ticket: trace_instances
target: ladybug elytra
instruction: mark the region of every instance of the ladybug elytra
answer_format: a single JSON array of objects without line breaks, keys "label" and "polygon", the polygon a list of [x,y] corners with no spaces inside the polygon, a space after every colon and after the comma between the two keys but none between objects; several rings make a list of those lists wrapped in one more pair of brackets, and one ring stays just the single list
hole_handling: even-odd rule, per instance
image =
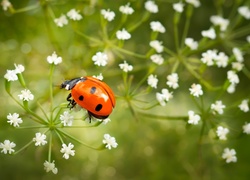
[{"label": "ladybug elytra", "polygon": [[105,83],[93,77],[88,76],[86,77],[82,77],[76,78],[69,80],[64,81],[61,85],[61,88],[65,88],[67,90],[71,90],[71,93],[67,96],[67,101],[69,101],[68,107],[72,108],[77,104],[88,111],[90,121],[92,116],[99,119],[104,119],[108,117],[111,113],[113,109],[115,106],[115,97],[113,92],[109,86]]}]

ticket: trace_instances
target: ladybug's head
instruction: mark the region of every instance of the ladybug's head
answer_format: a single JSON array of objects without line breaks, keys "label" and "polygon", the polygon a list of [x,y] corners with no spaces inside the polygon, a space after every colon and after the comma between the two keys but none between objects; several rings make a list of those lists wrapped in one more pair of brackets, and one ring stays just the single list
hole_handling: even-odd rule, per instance
[{"label": "ladybug's head", "polygon": [[61,90],[63,88],[67,90],[71,90],[77,83],[81,81],[81,78],[75,78],[73,79],[64,81],[60,86]]},{"label": "ladybug's head", "polygon": [[69,88],[70,84],[69,86],[70,82],[70,80],[67,80],[63,82],[60,86],[61,90],[63,88],[67,90],[71,90]]}]

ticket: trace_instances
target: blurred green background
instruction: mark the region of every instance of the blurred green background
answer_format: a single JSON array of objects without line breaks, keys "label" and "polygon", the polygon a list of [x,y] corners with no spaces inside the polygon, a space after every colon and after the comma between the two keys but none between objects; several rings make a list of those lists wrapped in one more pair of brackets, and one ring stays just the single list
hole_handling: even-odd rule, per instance
[{"label": "blurred green background", "polygon": [[[65,180],[88,179],[117,179],[121,180],[130,179],[198,179],[237,179],[246,180],[250,178],[249,164],[250,156],[249,136],[244,136],[240,138],[233,137],[224,142],[205,136],[202,144],[199,143],[201,125],[196,126],[186,129],[186,122],[180,121],[168,121],[155,118],[139,117],[139,121],[135,120],[123,99],[117,99],[117,106],[111,116],[111,123],[94,128],[86,129],[73,129],[72,133],[94,146],[101,142],[104,133],[108,133],[116,138],[118,145],[116,149],[100,151],[95,151],[79,145],[75,144],[76,155],[68,160],[62,159],[59,146],[55,145],[52,156],[59,171],[57,175],[44,172],[43,163],[47,157],[48,146],[38,147],[31,146],[26,150],[15,156],[0,155],[0,179],[61,179]],[[119,20],[121,15],[118,10],[120,5],[125,5],[127,1],[119,0],[115,2],[111,0],[104,1],[79,1],[63,0],[61,1],[49,1],[49,7],[57,17],[73,8],[78,9],[83,16],[81,21],[70,24],[62,28],[56,27],[48,9],[43,8],[39,5],[36,9],[22,13],[12,14],[2,11],[0,13],[0,69],[1,77],[6,73],[6,69],[14,69],[14,63],[25,65],[24,76],[29,88],[43,105],[47,104],[47,96],[49,66],[45,58],[55,50],[63,59],[63,63],[56,67],[54,78],[55,92],[55,103],[61,104],[67,95],[67,91],[59,91],[58,85],[65,79],[86,75],[96,75],[102,72],[106,81],[114,90],[115,94],[119,94],[119,87],[122,83],[122,73],[118,66],[124,60],[114,55],[114,62],[107,67],[94,67],[91,58],[97,51],[103,51],[104,46],[92,44],[82,37],[76,34],[72,29],[76,29],[101,40],[100,9],[110,9],[116,12],[116,16],[113,22],[108,23],[108,28],[112,29]],[[145,53],[149,47],[150,33],[149,22],[156,20],[162,21],[168,32],[160,35],[158,39],[162,41],[164,45],[172,49],[174,47],[172,23],[173,14],[172,3],[177,1],[157,1],[160,12],[151,16],[141,27],[131,33],[133,38],[125,43],[125,48],[135,52]],[[6,114],[15,112],[22,113],[21,109],[10,99],[4,89],[4,78],[1,78],[0,117],[0,143],[5,139],[10,139],[16,142],[17,149],[28,142],[34,135],[37,130],[16,130],[7,124]],[[194,104],[189,95],[188,89],[194,80],[189,75],[182,72],[185,79],[181,81],[182,89],[177,90],[172,101],[165,107],[159,107],[146,112],[165,115],[187,115],[187,111],[195,108]],[[195,9],[190,29],[188,36],[197,40],[201,38],[200,31],[210,27],[209,16],[217,14],[216,4],[220,1],[207,1],[203,0],[200,8]],[[147,70],[147,66],[140,68],[145,60],[125,55],[124,58],[134,65],[135,71],[131,73],[135,76],[133,84],[137,84]],[[226,102],[232,102],[249,95],[249,79],[240,76],[242,84],[237,87],[238,95],[231,96]],[[135,13],[127,21],[126,25],[134,23],[140,19],[141,13],[145,11],[143,1],[130,1]],[[243,114],[234,113],[235,117],[225,114],[224,119],[228,119],[236,129],[241,129],[242,124],[249,119],[249,113]],[[224,147],[236,148],[238,162],[227,164],[221,157]],[[17,9],[40,3],[35,0],[11,0],[12,5]],[[226,72],[222,70],[218,71],[214,70],[209,75],[215,84],[220,83],[225,79],[217,77]],[[226,18],[229,13],[233,0],[227,0],[223,6]],[[159,87],[164,87],[167,74],[163,74],[160,78]],[[155,91],[143,98],[155,99]],[[20,86],[14,84],[13,92],[18,94]],[[158,68],[159,74],[169,68]],[[209,94],[204,100],[211,103]],[[224,50],[232,47],[217,46]],[[246,60],[249,66],[249,56],[246,56]]]}]

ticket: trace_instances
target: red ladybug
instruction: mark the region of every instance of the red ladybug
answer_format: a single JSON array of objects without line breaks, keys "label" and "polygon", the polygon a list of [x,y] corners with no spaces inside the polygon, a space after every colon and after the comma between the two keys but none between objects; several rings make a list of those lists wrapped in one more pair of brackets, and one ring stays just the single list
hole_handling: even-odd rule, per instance
[{"label": "red ladybug", "polygon": [[111,113],[113,109],[115,106],[115,97],[113,92],[109,86],[105,83],[96,78],[87,76],[87,77],[74,78],[74,79],[64,81],[61,85],[60,87],[71,91],[67,98],[67,101],[69,101],[68,107],[72,108],[77,104],[88,111],[90,121],[92,116],[99,119],[104,119],[108,117]]}]

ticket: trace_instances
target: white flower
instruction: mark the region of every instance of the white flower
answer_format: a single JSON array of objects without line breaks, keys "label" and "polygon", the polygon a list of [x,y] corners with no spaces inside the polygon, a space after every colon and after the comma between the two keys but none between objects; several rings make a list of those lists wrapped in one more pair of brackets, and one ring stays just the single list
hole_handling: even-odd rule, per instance
[{"label": "white flower", "polygon": [[35,146],[39,146],[47,144],[46,137],[46,135],[39,132],[37,133],[36,133],[34,138],[33,139],[34,143],[35,141]]},{"label": "white flower", "polygon": [[243,129],[243,133],[250,134],[250,123],[244,123],[246,124],[242,127]]},{"label": "white flower", "polygon": [[16,75],[16,71],[14,70],[7,70],[6,74],[4,76],[5,79],[7,79],[7,81],[14,81],[18,80],[18,76]]},{"label": "white flower", "polygon": [[112,21],[114,19],[115,15],[115,14],[112,10],[111,12],[109,8],[108,10],[102,9],[101,12],[102,16],[103,14],[104,19],[109,20],[107,21]]},{"label": "white flower", "polygon": [[214,63],[214,61],[213,61],[217,56],[217,50],[207,50],[206,52],[202,53],[202,56],[201,61],[208,66],[212,66]]},{"label": "white flower", "polygon": [[233,149],[225,148],[223,153],[222,156],[223,159],[226,159],[226,163],[235,162],[237,162],[236,151]]},{"label": "white flower", "polygon": [[227,92],[231,94],[235,92],[235,88],[237,86],[234,84],[230,84],[227,89]]},{"label": "white flower", "polygon": [[202,86],[199,84],[192,84],[190,89],[189,87],[190,93],[192,95],[198,97],[202,95],[203,95]]},{"label": "white flower", "polygon": [[107,54],[101,52],[97,52],[92,58],[92,60],[93,60],[95,65],[100,66],[106,66],[107,64],[108,58]]},{"label": "white flower", "polygon": [[123,13],[124,14],[129,15],[133,14],[134,10],[134,9],[130,7],[130,3],[125,4],[127,5],[121,6],[119,7],[119,11]]},{"label": "white flower", "polygon": [[237,71],[241,71],[243,69],[244,65],[243,63],[239,62],[232,62],[232,68]]},{"label": "white flower", "polygon": [[8,9],[9,8],[13,5],[8,1],[10,0],[2,0],[1,4],[4,11],[7,11]]},{"label": "white flower", "polygon": [[164,33],[165,31],[165,27],[158,21],[152,21],[150,24],[150,26],[152,30],[157,32]]},{"label": "white flower", "polygon": [[188,123],[190,124],[197,125],[201,118],[199,115],[194,113],[194,111],[188,111],[188,117],[189,115]]},{"label": "white flower", "polygon": [[30,101],[34,99],[34,95],[32,94],[30,90],[26,89],[25,89],[20,92],[22,93],[18,95],[19,99],[23,101]]},{"label": "white flower", "polygon": [[173,5],[173,9],[177,12],[182,13],[184,9],[184,3],[180,2],[178,3],[174,3]]},{"label": "white flower", "polygon": [[98,120],[100,121],[104,124],[106,125],[107,123],[111,122],[111,119],[109,118],[105,118],[107,119],[102,119]]},{"label": "white flower", "polygon": [[71,150],[75,147],[74,146],[72,143],[69,143],[68,146],[66,144],[62,144],[62,147],[60,151],[60,152],[65,154],[63,154],[63,158],[68,159],[69,159],[69,155],[74,156],[75,154],[75,150]]},{"label": "white flower", "polygon": [[237,107],[239,107],[241,111],[246,112],[250,111],[249,110],[249,106],[248,105],[249,99],[246,99],[242,100],[241,104]]},{"label": "white flower", "polygon": [[232,50],[235,57],[236,61],[241,62],[243,62],[244,61],[243,54],[239,48],[235,47],[236,48],[232,48],[234,49]]},{"label": "white flower", "polygon": [[250,11],[249,7],[245,6],[242,6],[238,8],[238,13],[246,19],[250,19]]},{"label": "white flower", "polygon": [[6,140],[2,143],[0,143],[0,149],[2,149],[1,153],[7,154],[8,153],[10,154],[16,151],[13,149],[16,145],[14,142],[10,142],[10,140]]},{"label": "white flower", "polygon": [[68,22],[67,17],[63,14],[58,18],[54,19],[55,24],[59,27],[63,27],[63,26],[68,24]]},{"label": "white flower", "polygon": [[167,76],[167,80],[166,84],[170,87],[174,89],[177,89],[179,87],[178,82],[178,80],[179,78],[177,73],[173,73]]},{"label": "white flower", "polygon": [[157,13],[158,11],[158,6],[156,5],[154,1],[148,0],[150,1],[146,1],[144,5],[146,10],[150,12],[151,13]]},{"label": "white flower", "polygon": [[44,164],[44,168],[46,172],[52,171],[55,175],[56,174],[58,173],[58,169],[56,168],[54,162],[56,161],[51,162],[51,163],[47,161],[45,161]]},{"label": "white flower", "polygon": [[117,39],[122,40],[127,40],[131,38],[131,34],[123,28],[122,30],[118,30],[116,33],[116,35]]},{"label": "white flower", "polygon": [[67,16],[71,19],[75,21],[81,20],[82,18],[82,17],[79,13],[79,11],[74,10],[76,9],[71,9],[68,13],[67,11]]},{"label": "white flower", "polygon": [[105,147],[109,149],[114,148],[116,148],[118,145],[115,138],[110,136],[109,134],[104,134],[104,138],[102,142],[104,143],[102,144],[106,144]]},{"label": "white flower", "polygon": [[249,37],[248,35],[246,39],[249,44],[250,42],[250,34]]},{"label": "white flower", "polygon": [[166,101],[167,102],[173,97],[172,92],[169,92],[169,90],[165,88],[161,90],[161,93],[157,92],[156,94],[156,98],[158,102],[159,102],[161,106],[165,106],[166,105]]},{"label": "white flower", "polygon": [[128,64],[125,60],[123,63],[124,64],[119,64],[120,70],[121,68],[124,72],[128,72],[133,70],[133,66]]},{"label": "white flower", "polygon": [[100,74],[95,76],[94,74],[93,77],[102,81],[104,78],[101,72]]},{"label": "white flower", "polygon": [[231,70],[230,69],[227,73],[227,77],[230,83],[233,84],[238,84],[240,80],[239,79],[238,75],[236,74],[237,73]]},{"label": "white flower", "polygon": [[149,45],[156,50],[157,53],[159,53],[163,52],[164,48],[162,45],[162,42],[157,40],[154,40],[150,42]]},{"label": "white flower", "polygon": [[213,111],[213,113],[223,114],[224,111],[223,110],[226,106],[221,103],[223,102],[219,100],[214,103],[216,104],[211,104],[211,108]]},{"label": "white flower", "polygon": [[158,80],[157,75],[154,75],[152,74],[148,77],[147,82],[150,87],[151,85],[151,87],[156,89],[157,88]]},{"label": "white flower", "polygon": [[227,128],[225,128],[221,126],[219,126],[216,131],[217,135],[218,136],[220,140],[226,140],[227,139],[226,135],[229,133],[229,129]]},{"label": "white flower", "polygon": [[187,46],[192,50],[196,50],[198,47],[198,42],[193,40],[192,38],[186,38],[185,41],[186,46]]},{"label": "white flower", "polygon": [[203,30],[201,33],[203,37],[206,37],[211,39],[215,39],[216,38],[216,34],[214,29],[211,27],[211,28],[207,30]]},{"label": "white flower", "polygon": [[218,67],[223,67],[224,68],[228,65],[228,61],[229,59],[227,55],[223,52],[219,52],[219,54],[214,58],[216,59],[214,59]]},{"label": "white flower", "polygon": [[14,64],[15,68],[15,70],[14,70],[16,73],[17,74],[24,72],[25,68],[23,65],[19,64],[18,65]]},{"label": "white flower", "polygon": [[223,31],[225,31],[227,28],[229,24],[229,20],[228,19],[224,19],[223,17],[216,15],[210,17],[210,20],[216,27],[217,25],[220,26],[220,30]]},{"label": "white flower", "polygon": [[54,53],[52,55],[47,57],[47,62],[50,64],[54,63],[56,65],[61,63],[62,62],[62,58],[57,56],[56,52],[52,52]]},{"label": "white flower", "polygon": [[62,122],[64,126],[72,126],[73,120],[74,120],[74,116],[73,116],[68,112],[70,111],[64,111],[63,114],[60,115],[61,124]]},{"label": "white flower", "polygon": [[150,58],[152,61],[153,62],[159,65],[163,64],[164,60],[161,54],[154,54],[150,56]]},{"label": "white flower", "polygon": [[7,117],[8,121],[6,122],[10,123],[11,126],[13,124],[14,127],[19,127],[19,123],[20,125],[23,121],[19,116],[19,114],[17,113],[13,113],[12,115],[10,112],[8,116],[7,114]]},{"label": "white flower", "polygon": [[186,0],[187,3],[192,4],[195,8],[196,6],[196,8],[200,6],[200,1],[198,0]]}]

